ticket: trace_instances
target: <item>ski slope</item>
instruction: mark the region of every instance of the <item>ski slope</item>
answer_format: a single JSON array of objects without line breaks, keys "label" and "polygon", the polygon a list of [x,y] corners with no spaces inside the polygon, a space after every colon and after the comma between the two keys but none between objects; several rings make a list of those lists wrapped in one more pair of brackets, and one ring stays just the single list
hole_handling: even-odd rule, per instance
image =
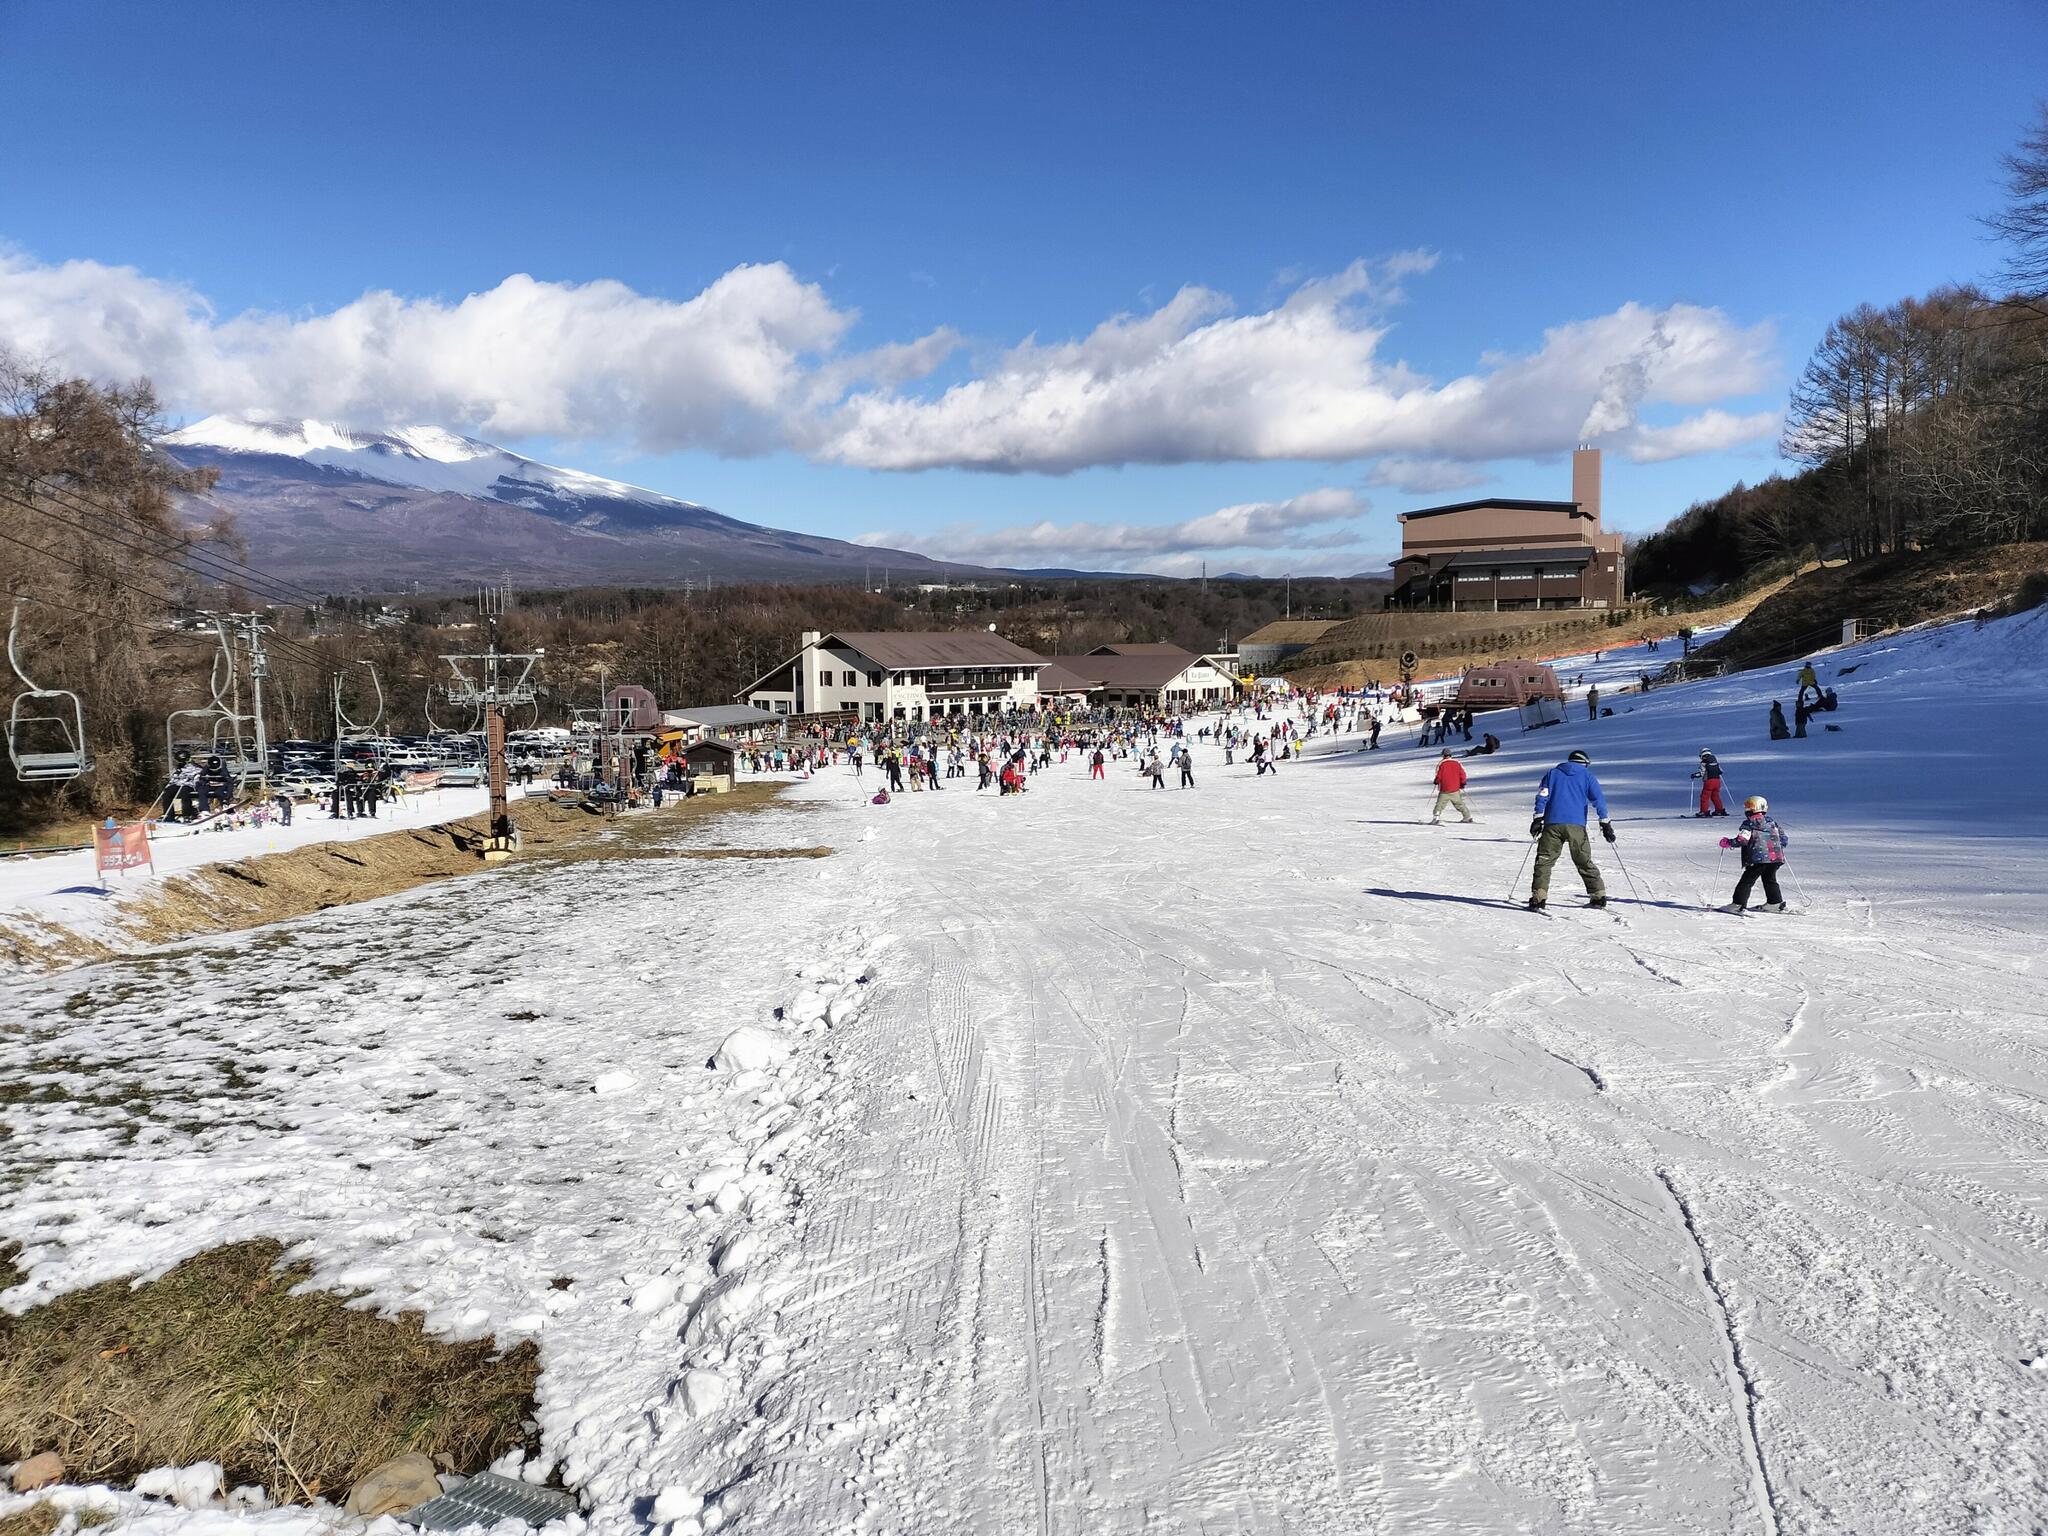
[{"label": "ski slope", "polygon": [[[530,866],[17,987],[24,1024],[0,1035],[0,1072],[51,1091],[10,1103],[0,1241],[22,1241],[29,1278],[9,1306],[253,1234],[281,1236],[371,1305],[422,1307],[443,1331],[540,1340],[542,1463],[587,1493],[592,1531],[871,1532],[2038,1532],[2048,1520],[2048,1003],[2048,810],[2037,790],[2048,733],[2048,612],[1900,636],[1820,658],[1843,706],[1805,741],[1767,742],[1764,717],[1794,668],[1632,696],[1468,762],[1478,826],[1427,825],[1433,753],[1390,730],[1379,752],[1315,755],[1262,780],[1198,743],[1196,789],[1152,791],[1126,765],[1094,784],[1077,754],[1007,800],[951,785],[874,807],[843,769],[802,784],[774,811],[694,825],[679,840],[772,848],[830,843],[824,861],[631,858]],[[1573,747],[1593,756],[1622,840],[1599,851],[1616,905],[1581,909],[1567,861],[1546,917],[1510,906],[1537,776]],[[1718,823],[1683,816],[1701,745],[1790,830],[1792,917],[1721,915],[1735,872]],[[185,1536],[227,1517],[152,1508],[141,1526]],[[317,1514],[235,1515],[238,1528],[312,1532]]]}]

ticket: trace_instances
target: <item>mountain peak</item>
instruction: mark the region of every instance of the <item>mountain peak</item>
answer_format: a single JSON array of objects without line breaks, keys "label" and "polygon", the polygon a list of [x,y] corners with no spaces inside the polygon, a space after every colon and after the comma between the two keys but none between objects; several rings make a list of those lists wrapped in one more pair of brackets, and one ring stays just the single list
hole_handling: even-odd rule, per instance
[{"label": "mountain peak", "polygon": [[211,455],[256,455],[285,457],[373,480],[440,492],[451,492],[536,508],[568,502],[629,502],[652,506],[703,510],[696,504],[623,482],[547,464],[434,424],[418,424],[375,429],[260,413],[212,415],[168,434],[162,439],[167,448]]}]

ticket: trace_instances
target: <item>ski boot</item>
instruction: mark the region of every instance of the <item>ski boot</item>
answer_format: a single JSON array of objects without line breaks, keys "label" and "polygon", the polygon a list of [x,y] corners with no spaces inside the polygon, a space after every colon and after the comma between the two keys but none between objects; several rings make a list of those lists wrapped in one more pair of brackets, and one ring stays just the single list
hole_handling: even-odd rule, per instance
[{"label": "ski boot", "polygon": [[1589,897],[1588,906],[1594,909],[1602,909],[1608,905],[1608,898],[1604,895]]},{"label": "ski boot", "polygon": [[1548,903],[1545,898],[1532,896],[1527,903],[1527,908],[1532,911],[1543,911]]},{"label": "ski boot", "polygon": [[1759,910],[1770,913],[1781,914],[1789,910],[1786,903],[1781,901],[1764,903]]}]

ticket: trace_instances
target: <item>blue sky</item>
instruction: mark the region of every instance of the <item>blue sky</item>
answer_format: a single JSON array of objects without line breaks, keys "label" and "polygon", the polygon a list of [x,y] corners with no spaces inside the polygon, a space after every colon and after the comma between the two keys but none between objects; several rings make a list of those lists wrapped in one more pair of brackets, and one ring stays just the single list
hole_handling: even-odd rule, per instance
[{"label": "blue sky", "polygon": [[2048,88],[2048,7],[1988,2],[1947,6],[1353,6],[0,5],[0,91],[14,148],[0,173],[0,339],[88,370],[147,369],[183,416],[254,408],[380,424],[423,417],[783,527],[907,538],[934,552],[1159,569],[1358,570],[1395,547],[1394,512],[1481,491],[1564,496],[1567,448],[1588,424],[1608,451],[1608,521],[1637,530],[1777,463],[1769,419],[1826,321],[1850,306],[1986,276],[1997,262],[1975,219],[1997,202],[1997,162]]}]

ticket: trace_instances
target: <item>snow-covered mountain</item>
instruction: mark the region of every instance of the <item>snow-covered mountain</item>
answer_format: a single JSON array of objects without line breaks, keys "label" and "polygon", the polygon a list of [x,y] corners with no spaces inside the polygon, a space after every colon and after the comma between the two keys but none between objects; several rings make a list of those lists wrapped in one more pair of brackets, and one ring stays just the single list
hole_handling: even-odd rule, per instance
[{"label": "snow-covered mountain", "polygon": [[396,576],[406,585],[462,585],[500,571],[528,584],[563,585],[627,582],[656,585],[706,579],[815,583],[854,580],[881,568],[928,578],[986,572],[917,555],[751,524],[684,500],[586,472],[549,465],[431,424],[372,429],[310,420],[249,416],[211,416],[167,435],[161,445],[183,464],[217,469],[221,478],[212,496],[187,506],[188,517],[202,522],[222,508],[233,512],[257,566],[328,589],[388,590]]},{"label": "snow-covered mountain", "polygon": [[707,511],[699,505],[604,477],[544,464],[497,446],[435,426],[421,425],[374,431],[309,420],[277,420],[214,415],[168,435],[163,442],[172,449],[236,455],[281,456],[387,483],[491,499],[557,516],[569,505],[626,502],[693,512]]}]

